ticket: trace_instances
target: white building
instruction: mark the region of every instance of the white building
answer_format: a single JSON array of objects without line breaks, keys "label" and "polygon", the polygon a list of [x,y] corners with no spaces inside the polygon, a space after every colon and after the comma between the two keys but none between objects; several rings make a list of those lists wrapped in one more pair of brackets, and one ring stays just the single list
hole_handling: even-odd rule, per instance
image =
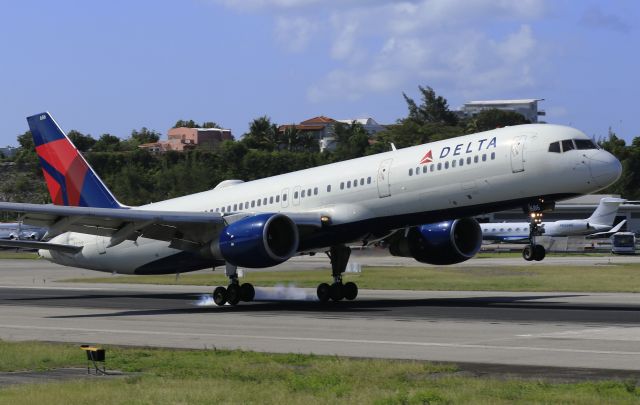
[{"label": "white building", "polygon": [[380,124],[372,118],[368,118],[346,119],[337,120],[338,122],[350,125],[354,123],[360,123],[370,136],[378,132],[385,131],[386,127]]},{"label": "white building", "polygon": [[492,109],[497,109],[507,111],[513,111],[519,113],[532,123],[538,123],[538,116],[545,116],[545,111],[538,109],[538,102],[545,99],[517,99],[515,100],[494,100],[472,101],[465,103],[460,112],[463,117],[471,117],[485,110]]}]

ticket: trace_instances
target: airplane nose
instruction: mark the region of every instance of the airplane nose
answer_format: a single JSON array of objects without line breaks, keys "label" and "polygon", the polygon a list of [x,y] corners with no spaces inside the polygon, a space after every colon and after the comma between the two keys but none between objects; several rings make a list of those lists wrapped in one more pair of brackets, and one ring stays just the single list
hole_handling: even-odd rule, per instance
[{"label": "airplane nose", "polygon": [[622,171],[622,166],[619,160],[614,156],[608,152],[603,150],[599,150],[598,153],[590,157],[590,164],[591,174],[595,182],[598,186],[605,187],[615,182],[620,178]]}]

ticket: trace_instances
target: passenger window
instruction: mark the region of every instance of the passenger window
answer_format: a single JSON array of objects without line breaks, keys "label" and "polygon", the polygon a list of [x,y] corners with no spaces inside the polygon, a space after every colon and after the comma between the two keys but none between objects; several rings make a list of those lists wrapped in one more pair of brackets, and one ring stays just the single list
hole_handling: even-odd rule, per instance
[{"label": "passenger window", "polygon": [[257,206],[260,207],[261,205],[261,201],[263,200],[259,199],[257,201]]},{"label": "passenger window", "polygon": [[276,203],[278,203],[280,202],[280,195],[276,195],[276,201],[275,199]]},{"label": "passenger window", "polygon": [[225,207],[222,207],[221,210],[222,213],[226,212],[225,211]]},{"label": "passenger window", "polygon": [[327,192],[331,192],[331,185],[327,185],[327,190],[326,188]]},{"label": "passenger window", "polygon": [[452,167],[456,167],[456,162],[458,161],[454,160],[452,162]]},{"label": "passenger window", "polygon": [[230,205],[228,206],[227,207],[227,212],[231,212],[231,205]]},{"label": "passenger window", "polygon": [[471,163],[471,157],[467,157],[467,165],[470,165]]},{"label": "passenger window", "polygon": [[429,166],[425,165],[422,167],[422,172],[425,173],[427,173],[428,167]]},{"label": "passenger window", "polygon": [[444,165],[444,168],[447,169],[449,168],[449,163],[447,160]]},{"label": "passenger window", "polygon": [[367,179],[367,184],[371,184],[372,180],[371,176],[370,178],[369,176]]},{"label": "passenger window", "polygon": [[464,164],[464,160],[462,157],[459,161],[459,166],[463,166]]},{"label": "passenger window", "polygon": [[357,178],[355,181],[354,179],[353,186],[354,188],[357,187],[358,183]]},{"label": "passenger window", "polygon": [[255,200],[252,200],[251,203],[251,207],[254,208],[255,206]]},{"label": "passenger window", "polygon": [[578,150],[595,149],[597,149],[597,147],[594,143],[594,142],[590,140],[580,139],[574,139],[574,141],[575,145]]},{"label": "passenger window", "polygon": [[314,189],[314,195],[318,195],[318,189],[316,186]]},{"label": "passenger window", "polygon": [[282,196],[283,201],[287,201],[287,194],[283,194],[283,198]]},{"label": "passenger window", "polygon": [[573,142],[570,138],[569,140],[563,140],[562,143],[562,148],[563,152],[566,152],[570,150],[575,149]]},{"label": "passenger window", "polygon": [[341,182],[340,184],[340,188],[341,190],[344,189],[344,182]]},{"label": "passenger window", "polygon": [[360,184],[361,186],[364,185],[364,178],[361,178],[360,180]]},{"label": "passenger window", "polygon": [[442,163],[438,163],[437,165],[437,169],[439,172],[442,168]]},{"label": "passenger window", "polygon": [[351,181],[347,181],[347,188],[351,188]]},{"label": "passenger window", "polygon": [[216,207],[215,212],[219,212],[219,208],[217,208]]},{"label": "passenger window", "polygon": [[413,175],[413,168],[410,168],[408,173],[410,177],[411,176]]},{"label": "passenger window", "polygon": [[306,190],[302,190],[301,193],[301,198],[304,198],[305,196]]},{"label": "passenger window", "polygon": [[436,165],[432,164],[430,166],[430,170],[432,173],[435,169],[435,166]]},{"label": "passenger window", "polygon": [[269,199],[269,203],[272,204],[273,204],[274,200],[274,198],[272,195]]},{"label": "passenger window", "polygon": [[495,152],[492,152],[491,155],[491,160],[495,160]]},{"label": "passenger window", "polygon": [[233,209],[233,211],[237,211],[237,204],[234,204]]},{"label": "passenger window", "polygon": [[416,167],[416,172],[415,170],[416,174],[417,176],[420,172],[420,168],[418,167]]},{"label": "passenger window", "polygon": [[309,198],[312,194],[312,190],[310,187],[307,191],[307,196],[309,196]]},{"label": "passenger window", "polygon": [[554,142],[549,145],[548,152],[559,153],[561,152],[560,147],[560,143],[558,142]]},{"label": "passenger window", "polygon": [[294,199],[298,199],[298,192],[297,190],[294,194]]},{"label": "passenger window", "polygon": [[263,199],[263,205],[267,205],[267,201],[268,201],[266,197]]},{"label": "passenger window", "polygon": [[484,163],[487,159],[487,156],[488,155],[484,154],[482,156],[482,160]]},{"label": "passenger window", "polygon": [[474,163],[478,163],[479,159],[477,155],[475,156],[474,157]]}]

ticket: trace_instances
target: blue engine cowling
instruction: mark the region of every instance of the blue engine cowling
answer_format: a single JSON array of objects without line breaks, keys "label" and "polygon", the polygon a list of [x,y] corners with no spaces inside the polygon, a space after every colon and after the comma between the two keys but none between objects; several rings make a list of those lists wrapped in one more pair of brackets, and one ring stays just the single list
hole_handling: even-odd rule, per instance
[{"label": "blue engine cowling", "polygon": [[225,261],[237,266],[253,268],[260,268],[274,266],[287,260],[296,253],[299,242],[299,237],[297,227],[291,219],[283,214],[266,213],[252,216],[232,223],[223,229],[218,240],[217,249]]},{"label": "blue engine cowling", "polygon": [[476,255],[481,248],[482,240],[482,232],[480,226],[474,218],[464,218],[456,220],[418,226],[411,228],[400,236],[392,240],[389,249],[391,254],[395,256],[412,257],[419,262],[437,265],[446,265],[458,263],[465,261]]}]

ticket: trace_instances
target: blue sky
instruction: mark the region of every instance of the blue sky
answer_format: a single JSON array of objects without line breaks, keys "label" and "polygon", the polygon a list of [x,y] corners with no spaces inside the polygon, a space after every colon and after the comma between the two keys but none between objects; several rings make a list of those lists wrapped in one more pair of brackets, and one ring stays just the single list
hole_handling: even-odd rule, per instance
[{"label": "blue sky", "polygon": [[640,2],[635,0],[584,1],[558,0],[426,0],[404,1],[378,0],[114,0],[107,2],[70,1],[0,0],[0,145],[16,145],[15,136],[27,130],[25,117],[48,109],[65,131],[76,129],[97,137],[105,132],[124,137],[144,125],[165,134],[177,119],[218,122],[240,136],[253,118],[266,114],[279,124],[296,122],[319,115],[341,118],[372,117],[385,124],[407,115],[402,93],[417,97],[417,85],[430,85],[455,108],[470,100],[502,98],[545,98],[540,107],[547,111],[547,122],[572,125],[590,135],[605,136],[609,126],[627,141],[640,134],[638,98],[640,91],[640,37],[639,32]]}]

